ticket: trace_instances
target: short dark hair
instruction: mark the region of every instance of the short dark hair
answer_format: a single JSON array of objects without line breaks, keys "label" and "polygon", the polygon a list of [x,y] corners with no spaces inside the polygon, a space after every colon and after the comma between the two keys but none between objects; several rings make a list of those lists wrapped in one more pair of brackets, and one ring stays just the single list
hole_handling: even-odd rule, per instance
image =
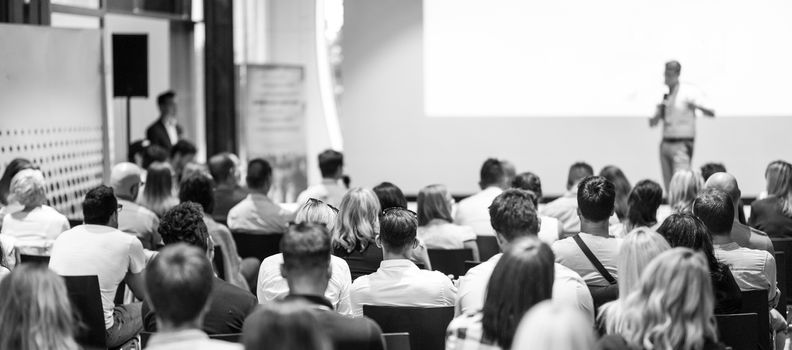
[{"label": "short dark hair", "polygon": [[592,221],[596,222],[607,221],[614,211],[616,193],[614,184],[601,176],[590,176],[583,179],[578,186],[577,199],[581,215],[585,218]]},{"label": "short dark hair", "polygon": [[302,222],[290,226],[280,243],[280,249],[283,255],[284,266],[288,270],[312,271],[315,269],[327,269],[330,263],[331,247],[330,235],[325,225],[308,222]]},{"label": "short dark hair", "polygon": [[587,177],[594,175],[593,168],[588,164],[584,162],[576,162],[570,166],[568,174],[567,184],[567,188],[570,189],[578,182]]},{"label": "short dark hair", "polygon": [[84,220],[85,224],[107,225],[113,214],[117,212],[118,208],[118,203],[112,188],[104,185],[100,185],[88,191],[88,192],[85,196],[82,207]]},{"label": "short dark hair", "polygon": [[708,188],[699,193],[693,203],[693,214],[703,221],[712,235],[726,235],[730,234],[733,224],[734,216],[734,204],[729,194],[721,190],[713,188]]},{"label": "short dark hair", "polygon": [[217,154],[211,157],[208,162],[208,167],[211,175],[214,180],[218,183],[222,183],[226,181],[231,175],[231,171],[235,168],[236,165],[232,159],[230,153],[223,153]]},{"label": "short dark hair", "polygon": [[674,213],[664,220],[664,222],[658,227],[657,232],[663,236],[672,248],[679,247],[687,247],[703,253],[707,259],[714,280],[718,280],[720,275],[726,273],[728,268],[719,263],[716,258],[714,253],[714,249],[710,235],[706,226],[700,219],[689,213]]},{"label": "short dark hair", "polygon": [[171,100],[175,99],[176,95],[175,91],[169,90],[164,92],[157,96],[157,104],[158,106],[162,106],[170,100]]},{"label": "short dark hair", "polygon": [[529,172],[526,172],[516,175],[511,184],[512,187],[521,189],[532,192],[536,196],[537,202],[534,206],[538,205],[538,202],[543,196],[541,180],[536,174]]},{"label": "short dark hair", "polygon": [[152,163],[161,162],[166,162],[169,156],[169,152],[164,147],[155,144],[151,144],[147,147],[146,147],[143,153],[143,158],[142,167],[147,170]]},{"label": "short dark hair", "polygon": [[665,69],[669,70],[673,70],[679,73],[681,73],[681,71],[682,67],[680,62],[676,60],[671,60],[665,63]]},{"label": "short dark hair", "polygon": [[389,182],[383,182],[372,189],[376,195],[380,203],[380,207],[383,209],[394,207],[398,207],[407,209],[407,200],[403,193],[399,187]]},{"label": "short dark hair", "polygon": [[331,149],[327,149],[318,155],[318,161],[322,177],[326,178],[336,175],[337,170],[344,165],[342,153]]},{"label": "short dark hair", "polygon": [[627,201],[627,220],[633,227],[648,226],[654,225],[657,221],[657,211],[663,200],[663,191],[659,184],[651,180],[640,180],[629,193]]},{"label": "short dark hair", "polygon": [[516,238],[528,235],[536,235],[539,230],[539,221],[534,204],[535,200],[535,196],[531,193],[527,191],[519,189],[508,189],[495,198],[489,208],[490,222],[494,230],[501,235],[508,241],[512,241]]},{"label": "short dark hair", "polygon": [[199,317],[209,299],[212,290],[213,280],[213,269],[205,253],[196,248],[180,243],[163,248],[146,268],[145,277],[145,283],[150,303],[157,314],[157,317],[170,322],[177,326],[192,322]]},{"label": "short dark hair", "polygon": [[183,242],[198,247],[207,253],[209,246],[209,237],[208,230],[203,220],[203,211],[199,204],[191,202],[184,202],[172,208],[165,213],[160,220],[158,228],[158,232],[161,236],[165,245]]},{"label": "short dark hair", "polygon": [[213,192],[214,184],[211,178],[207,174],[199,173],[182,180],[179,191],[179,198],[180,202],[193,202],[202,206],[204,213],[212,213],[214,206],[214,197]]},{"label": "short dark hair", "polygon": [[394,249],[400,249],[409,245],[415,241],[417,233],[418,222],[416,214],[406,209],[395,207],[384,209],[380,217],[380,239],[387,248]]},{"label": "short dark hair", "polygon": [[710,176],[716,173],[721,172],[728,172],[723,164],[719,163],[710,162],[705,164],[701,166],[700,170],[704,181],[707,181]]},{"label": "short dark hair", "polygon": [[492,185],[496,185],[502,182],[506,176],[502,163],[498,159],[492,158],[488,158],[482,165],[480,171],[480,185],[483,187]]},{"label": "short dark hair", "polygon": [[172,146],[170,154],[172,158],[177,155],[185,155],[196,154],[197,150],[196,146],[192,143],[186,140],[181,139],[174,145]]},{"label": "short dark hair", "polygon": [[260,189],[270,184],[272,173],[272,168],[268,162],[261,158],[257,158],[250,161],[248,165],[246,180],[247,183],[250,188]]}]

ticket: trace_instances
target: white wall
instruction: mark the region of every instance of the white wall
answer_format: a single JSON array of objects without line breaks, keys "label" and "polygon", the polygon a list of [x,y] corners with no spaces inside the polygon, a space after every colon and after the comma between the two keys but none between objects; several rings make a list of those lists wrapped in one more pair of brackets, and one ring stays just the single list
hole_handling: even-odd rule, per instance
[{"label": "white wall", "polygon": [[[392,181],[409,194],[415,194],[423,186],[434,183],[445,183],[453,193],[471,193],[477,189],[479,167],[485,158],[492,156],[512,160],[520,171],[532,170],[541,176],[547,195],[559,194],[564,190],[568,165],[579,160],[586,160],[597,170],[608,164],[620,166],[633,183],[646,177],[659,181],[661,177],[658,156],[659,130],[649,129],[645,118],[427,118],[424,114],[423,95],[423,25],[421,0],[347,0],[345,6],[343,79],[345,88],[340,111],[347,169],[355,186],[372,186],[381,181]],[[694,166],[710,161],[722,161],[739,179],[745,195],[755,195],[764,188],[763,174],[766,163],[778,158],[790,158],[792,118],[736,118],[699,120]],[[462,70],[459,74],[461,84],[477,84],[465,79],[466,75]]]}]

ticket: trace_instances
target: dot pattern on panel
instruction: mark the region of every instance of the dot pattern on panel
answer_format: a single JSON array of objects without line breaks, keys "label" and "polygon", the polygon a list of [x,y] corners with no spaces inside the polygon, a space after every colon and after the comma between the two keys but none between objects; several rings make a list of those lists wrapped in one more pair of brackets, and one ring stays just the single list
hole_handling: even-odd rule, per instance
[{"label": "dot pattern on panel", "polygon": [[92,188],[102,184],[103,176],[103,135],[101,125],[65,126],[51,126],[41,125],[33,128],[15,129],[0,129],[0,164],[3,172],[13,158],[26,158],[35,164],[44,174],[47,191],[47,205],[52,206],[70,219],[82,220],[81,204],[86,193]]}]

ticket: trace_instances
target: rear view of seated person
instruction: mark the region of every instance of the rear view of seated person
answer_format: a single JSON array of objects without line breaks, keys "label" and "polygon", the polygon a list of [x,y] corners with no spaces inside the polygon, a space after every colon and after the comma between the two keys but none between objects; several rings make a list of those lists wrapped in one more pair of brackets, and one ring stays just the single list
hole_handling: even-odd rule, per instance
[{"label": "rear view of seated person", "polygon": [[312,313],[311,307],[300,303],[269,303],[249,316],[246,320],[243,332],[243,341],[246,350],[290,350],[299,349],[322,350],[332,350],[332,343]]},{"label": "rear view of seated person", "polygon": [[318,162],[323,181],[319,184],[311,186],[298,196],[297,203],[303,204],[310,198],[318,199],[335,207],[339,206],[344,195],[348,189],[346,185],[342,182],[343,174],[344,162],[342,153],[334,150],[328,149],[319,154],[318,158]]},{"label": "rear view of seated person", "polygon": [[207,303],[212,293],[213,285],[212,281],[213,275],[212,267],[204,252],[197,248],[180,242],[164,248],[153,260],[146,269],[146,287],[149,299],[157,312],[157,321],[160,326],[159,331],[151,336],[147,348],[153,350],[184,349],[241,349],[240,345],[209,339],[208,335],[201,330],[202,321],[207,309]]},{"label": "rear view of seated person", "polygon": [[214,209],[211,216],[216,220],[226,222],[229,210],[241,201],[248,195],[248,191],[239,184],[240,181],[239,158],[235,155],[231,153],[221,153],[211,157],[208,162],[208,167],[211,175],[216,185],[214,192]]},{"label": "rear view of seated person", "polygon": [[[618,280],[617,262],[621,240],[609,236],[609,219],[614,211],[615,190],[614,185],[603,177],[597,176],[591,176],[582,180],[578,185],[577,196],[580,231],[578,236],[605,268],[613,278]],[[583,252],[572,236],[554,243],[552,247],[556,255],[556,261],[578,273],[589,286],[606,287],[610,284]]]},{"label": "rear view of seated person", "polygon": [[[248,291],[235,286],[211,274],[206,282],[211,285],[211,296],[204,315],[201,329],[208,334],[224,334],[241,332],[244,320],[254,309],[257,304],[255,297]],[[205,256],[204,260],[212,261],[214,251],[214,245],[203,220],[203,210],[198,204],[190,202],[182,203],[168,211],[161,219],[159,232],[165,242],[166,248],[170,245],[184,243],[197,247]],[[158,305],[152,299],[145,301],[142,308],[143,322],[146,331],[153,332],[158,330],[156,310]],[[149,302],[153,304],[153,311],[150,306]]]},{"label": "rear view of seated person", "polygon": [[[289,288],[286,279],[282,276],[281,269],[283,262],[283,254],[279,253],[265,258],[259,269],[257,294],[260,303],[264,304],[288,296]],[[350,290],[352,282],[349,266],[344,260],[336,256],[331,256],[330,264],[331,268],[330,280],[323,296],[333,305],[333,309],[344,315],[351,315]],[[330,236],[336,230],[337,210],[322,201],[315,199],[310,199],[298,209],[295,218],[295,223],[312,223],[325,225]]]},{"label": "rear view of seated person", "polygon": [[418,220],[419,226],[417,232],[418,237],[428,249],[462,249],[467,248],[472,250],[473,261],[479,261],[478,247],[476,241],[476,235],[470,227],[453,224],[452,211],[454,200],[443,185],[430,185],[420,190],[417,200]]},{"label": "rear view of seated person", "polygon": [[698,194],[704,186],[704,182],[703,178],[697,170],[686,169],[675,172],[670,181],[668,189],[668,197],[669,203],[673,212],[690,212],[692,208],[692,204]]},{"label": "rear view of seated person", "polygon": [[501,161],[493,158],[488,158],[483,164],[480,171],[480,178],[479,185],[481,191],[464,199],[458,203],[454,222],[457,224],[471,227],[477,235],[486,235],[491,236],[495,234],[490,224],[488,208],[492,201],[508,187],[508,177]]},{"label": "rear view of seated person", "polygon": [[[543,192],[540,178],[536,175],[530,172],[525,172],[515,176],[511,184],[512,188],[517,188],[532,192],[536,199],[533,207],[537,208],[542,198]],[[541,227],[538,235],[539,239],[548,244],[551,244],[559,239],[559,235],[562,231],[562,227],[559,220],[553,217],[540,215]]]},{"label": "rear view of seated person", "polygon": [[407,209],[407,201],[401,189],[392,183],[388,182],[383,182],[372,188],[380,203],[380,206],[383,210],[392,207],[397,207]]},{"label": "rear view of seated person", "polygon": [[740,222],[739,216],[741,201],[741,192],[736,179],[733,175],[723,172],[713,174],[706,182],[704,188],[707,189],[717,189],[726,193],[730,196],[735,207],[735,212],[731,234],[732,239],[741,246],[752,249],[764,250],[774,256],[774,249],[773,244],[767,234],[757,229],[751,227]]},{"label": "rear view of seated person", "polygon": [[185,168],[194,161],[197,151],[195,145],[186,140],[180,140],[171,148],[170,157],[170,162],[176,176],[177,182],[180,182],[183,178]]},{"label": "rear view of seated person", "polygon": [[657,217],[657,212],[663,200],[663,192],[661,186],[656,182],[649,180],[643,180],[638,182],[630,192],[627,199],[627,214],[623,223],[621,232],[613,232],[616,237],[620,237],[624,234],[631,232],[634,228],[644,227],[655,230],[660,226]]},{"label": "rear view of seated person", "polygon": [[136,164],[126,162],[117,164],[112,168],[111,173],[110,182],[121,208],[118,214],[118,227],[121,231],[135,235],[143,244],[144,248],[151,250],[157,249],[157,245],[162,243],[161,238],[157,231],[159,224],[159,219],[155,213],[148,209],[136,203],[135,204],[142,185],[141,170]]},{"label": "rear view of seated person", "polygon": [[778,160],[770,163],[765,172],[767,197],[751,203],[751,215],[748,223],[750,226],[768,233],[772,237],[792,237],[792,164],[782,160]]},{"label": "rear view of seated person", "polygon": [[182,180],[180,187],[179,196],[180,202],[193,202],[199,204],[203,210],[203,220],[215,245],[215,249],[220,249],[222,253],[225,280],[242,289],[249,290],[249,283],[255,283],[255,278],[259,264],[258,259],[252,257],[241,259],[238,254],[236,244],[230,232],[226,226],[216,222],[210,215],[214,204],[212,179],[206,174],[198,173]]},{"label": "rear view of seated person", "polygon": [[293,219],[293,214],[273,201],[267,196],[272,182],[272,169],[269,163],[265,160],[258,158],[249,162],[246,179],[250,194],[230,210],[228,216],[228,227],[233,231],[244,231],[253,233],[272,234],[280,234],[286,231],[288,222]]},{"label": "rear view of seated person", "polygon": [[114,301],[118,286],[123,281],[138,299],[145,297],[141,272],[145,267],[145,257],[142,243],[136,237],[117,230],[118,204],[115,195],[110,187],[100,185],[86,193],[82,206],[83,210],[84,224],[62,233],[53,244],[49,268],[63,276],[97,276],[101,295],[105,324],[107,345],[111,348],[119,346],[130,340],[142,330],[141,317],[141,302],[115,306]]},{"label": "rear view of seated person", "polygon": [[435,271],[420,270],[409,258],[411,251],[419,245],[416,236],[418,223],[416,215],[407,209],[397,208],[387,208],[380,217],[380,233],[376,239],[376,244],[382,248],[384,258],[378,270],[372,274],[360,277],[353,282],[351,292],[352,307],[354,316],[362,316],[362,305],[433,307],[444,306],[453,306],[457,291],[451,280],[441,272]]},{"label": "rear view of seated person", "polygon": [[11,182],[9,198],[11,202],[16,202],[23,206],[22,210],[6,215],[3,219],[2,234],[14,237],[17,245],[23,245],[44,246],[55,239],[63,232],[70,228],[68,219],[53,208],[46,205],[45,181],[41,171],[32,169],[26,169],[16,173]]},{"label": "rear view of seated person", "polygon": [[572,234],[580,232],[581,226],[577,211],[578,207],[577,192],[579,187],[578,184],[585,178],[589,176],[593,176],[593,168],[588,164],[583,162],[573,163],[569,170],[567,182],[567,191],[560,197],[546,205],[540,212],[541,215],[556,218],[560,223],[564,234]]}]

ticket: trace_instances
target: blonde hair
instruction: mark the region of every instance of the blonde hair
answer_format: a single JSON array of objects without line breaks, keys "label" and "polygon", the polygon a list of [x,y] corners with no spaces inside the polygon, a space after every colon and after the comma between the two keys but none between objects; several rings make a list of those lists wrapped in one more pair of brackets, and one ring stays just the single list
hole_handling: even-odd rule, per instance
[{"label": "blonde hair", "polygon": [[792,165],[780,159],[769,164],[766,170],[765,176],[767,183],[766,189],[769,195],[777,197],[781,207],[781,211],[787,216],[792,216]]},{"label": "blonde hair", "polygon": [[697,195],[704,185],[704,179],[697,170],[686,169],[677,171],[673,176],[670,182],[668,190],[669,203],[675,212],[690,212],[691,206]]},{"label": "blonde hair", "polygon": [[332,236],[335,231],[338,214],[337,209],[335,209],[326,203],[316,199],[311,198],[298,208],[294,218],[295,223],[310,222],[315,223],[324,224],[331,235]]},{"label": "blonde hair", "polygon": [[379,231],[379,215],[381,210],[379,200],[372,190],[364,188],[352,188],[344,196],[340,204],[339,213],[337,218],[336,229],[333,236],[333,249],[343,249],[350,252],[356,249],[364,249],[372,242]]},{"label": "blonde hair", "polygon": [[656,257],[646,268],[636,289],[629,294],[622,302],[622,328],[619,334],[632,346],[648,349],[671,350],[702,350],[706,341],[717,341],[716,327],[713,313],[714,299],[708,263],[704,255],[687,248],[678,247],[665,252]]},{"label": "blonde hair", "polygon": [[559,304],[547,300],[539,303],[529,310],[522,319],[516,331],[514,341],[511,348],[513,350],[529,349],[540,350],[566,350],[589,349],[595,348],[595,339],[591,324],[583,314],[572,306]]},{"label": "blonde hair", "polygon": [[46,203],[46,186],[43,174],[40,170],[32,169],[25,169],[18,172],[11,180],[9,202],[15,201],[27,208],[32,208],[40,206]]},{"label": "blonde hair", "polygon": [[600,322],[604,318],[605,326],[607,333],[618,332],[621,326],[620,315],[620,305],[632,291],[639,287],[641,274],[654,258],[664,252],[672,248],[662,235],[647,228],[642,227],[633,230],[624,237],[617,258],[617,264],[619,280],[619,293],[620,299],[602,306],[600,314]]},{"label": "blonde hair", "polygon": [[0,349],[36,350],[41,349],[69,350],[78,349],[73,337],[75,330],[75,325],[72,316],[72,310],[63,279],[47,268],[23,264],[18,267],[0,282],[0,325]]},{"label": "blonde hair", "polygon": [[445,186],[437,184],[427,186],[420,190],[417,199],[417,213],[419,226],[427,225],[432,219],[441,219],[449,222],[453,222],[451,211],[451,204],[448,199],[449,195]]}]

